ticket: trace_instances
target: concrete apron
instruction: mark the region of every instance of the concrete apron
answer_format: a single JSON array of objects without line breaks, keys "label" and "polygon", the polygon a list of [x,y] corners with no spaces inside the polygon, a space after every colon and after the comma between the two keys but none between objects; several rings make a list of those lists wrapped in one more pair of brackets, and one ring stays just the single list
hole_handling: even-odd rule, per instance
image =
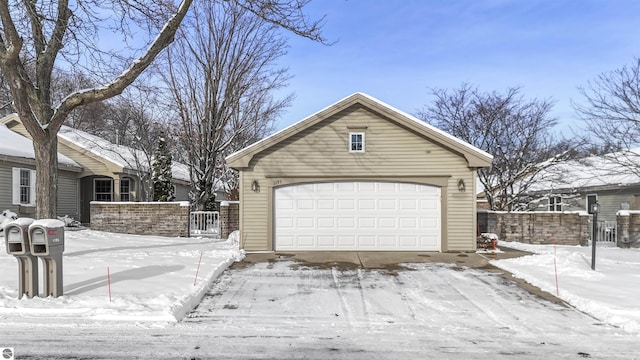
[{"label": "concrete apron", "polygon": [[[408,263],[444,263],[486,271],[500,276],[515,283],[521,288],[548,301],[561,305],[568,306],[564,301],[514,276],[510,273],[491,265],[489,261],[495,259],[493,254],[466,253],[414,252],[385,252],[381,251],[359,252],[354,251],[326,252],[314,251],[312,252],[290,252],[247,253],[245,258],[241,263],[237,263],[234,267],[245,267],[253,263],[280,261],[290,260],[296,262],[300,266],[308,266],[322,268],[352,269],[357,268],[386,270],[392,273],[397,271],[408,270],[401,264]],[[501,247],[502,251],[494,256],[497,260],[530,255],[532,253]]]}]

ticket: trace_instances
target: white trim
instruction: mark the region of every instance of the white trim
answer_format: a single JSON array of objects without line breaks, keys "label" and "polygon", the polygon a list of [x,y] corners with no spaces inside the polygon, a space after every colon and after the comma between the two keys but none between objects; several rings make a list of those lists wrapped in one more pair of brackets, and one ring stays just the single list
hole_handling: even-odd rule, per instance
[{"label": "white trim", "polygon": [[[562,212],[563,210],[563,197],[560,195],[549,195],[548,200],[548,211],[553,212]],[[561,206],[559,210],[556,210],[557,206]],[[552,205],[551,199],[555,199]],[[556,201],[559,199],[559,202]]]},{"label": "white trim", "polygon": [[30,170],[30,185],[29,183],[30,189],[30,198],[29,205],[35,205],[36,203],[36,170]]},{"label": "white trim", "polygon": [[14,168],[16,167],[12,168],[12,204],[15,205],[20,205],[20,168]]},{"label": "white trim", "polygon": [[[21,168],[13,167],[12,170],[12,205],[34,206],[36,203],[36,170],[25,168]],[[29,171],[29,203],[22,203],[20,197],[20,189],[21,171]]]}]

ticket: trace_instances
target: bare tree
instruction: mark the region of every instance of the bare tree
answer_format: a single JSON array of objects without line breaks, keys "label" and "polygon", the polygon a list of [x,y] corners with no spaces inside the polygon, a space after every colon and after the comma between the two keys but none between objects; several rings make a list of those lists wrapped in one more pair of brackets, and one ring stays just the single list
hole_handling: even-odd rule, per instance
[{"label": "bare tree", "polygon": [[636,58],[631,64],[623,66],[619,69],[603,73],[579,89],[585,102],[572,102],[578,116],[586,123],[586,139],[591,144],[592,148],[600,149],[601,157],[610,161],[618,166],[611,167],[617,172],[624,171],[640,176],[640,58]]},{"label": "bare tree", "polygon": [[[26,1],[9,4],[9,0],[0,0],[0,18],[2,25],[0,32],[0,68],[10,87],[15,110],[33,140],[37,175],[36,185],[37,197],[36,218],[52,218],[56,216],[57,200],[57,133],[70,112],[80,106],[104,100],[119,94],[137,78],[153,61],[160,52],[171,43],[180,23],[186,14],[192,0],[183,0],[167,20],[143,55],[132,61],[114,78],[103,85],[70,93],[57,104],[53,104],[51,90],[52,76],[57,61],[68,61],[80,52],[83,46],[93,49],[97,48],[85,36],[99,33],[99,12],[106,11],[105,2],[91,1],[75,4],[73,10],[68,0],[36,2]],[[126,10],[126,14],[136,13],[137,7],[116,0],[112,5],[114,9]],[[35,63],[35,71],[29,72],[26,63]],[[94,56],[109,54],[109,51],[95,51]]]},{"label": "bare tree", "polygon": [[422,119],[477,147],[494,155],[492,167],[478,170],[478,178],[484,187],[487,200],[491,209],[512,211],[519,208],[536,173],[565,158],[570,154],[568,142],[557,140],[549,133],[557,121],[549,115],[553,104],[550,100],[525,100],[520,94],[520,88],[510,88],[504,93],[490,92],[482,92],[468,84],[463,84],[460,88],[453,91],[438,89],[431,90],[435,98],[432,105],[427,106],[417,115]]},{"label": "bare tree", "polygon": [[[78,3],[67,0],[19,1],[0,0],[0,69],[11,91],[15,111],[33,139],[38,176],[36,181],[37,199],[36,217],[41,218],[54,217],[57,206],[57,133],[68,115],[78,107],[110,98],[119,94],[135,80],[173,40],[176,32],[193,0],[183,0],[175,7],[173,1],[156,1],[148,2],[121,0],[86,0]],[[267,21],[280,25],[302,36],[321,41],[318,22],[309,22],[302,12],[306,0],[233,0]],[[51,97],[52,74],[56,66],[79,70],[86,69],[102,85],[71,92],[56,104]]]},{"label": "bare tree", "polygon": [[275,66],[275,60],[285,53],[285,41],[279,33],[277,27],[234,2],[201,2],[194,6],[174,46],[167,53],[168,70],[162,73],[172,93],[172,99],[180,124],[178,137],[185,156],[180,160],[189,165],[195,203],[199,210],[210,208],[220,181],[233,181],[235,176],[224,162],[223,157],[272,131],[273,120],[289,104],[291,97],[278,100],[273,98],[273,93],[285,85],[287,78],[286,71]]}]

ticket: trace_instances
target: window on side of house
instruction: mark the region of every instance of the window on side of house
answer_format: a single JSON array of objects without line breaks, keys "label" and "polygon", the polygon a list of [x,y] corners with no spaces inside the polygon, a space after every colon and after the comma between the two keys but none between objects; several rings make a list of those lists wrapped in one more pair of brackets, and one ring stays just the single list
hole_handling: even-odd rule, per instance
[{"label": "window on side of house", "polygon": [[113,180],[109,178],[98,178],[94,180],[94,201],[104,201],[109,202],[113,201]]},{"label": "window on side of house", "polygon": [[597,199],[597,194],[591,194],[586,196],[586,209],[589,214],[593,214],[592,206],[596,203]]},{"label": "window on side of house", "polygon": [[558,212],[562,211],[562,197],[560,196],[550,196],[549,199],[549,211],[558,211]]},{"label": "window on side of house", "polygon": [[362,132],[350,132],[349,135],[349,152],[357,152],[361,153],[365,152],[365,134]]},{"label": "window on side of house", "polygon": [[131,179],[127,178],[122,178],[120,181],[120,201],[127,202],[131,201]]},{"label": "window on side of house", "polygon": [[27,205],[34,206],[36,199],[35,190],[36,174],[35,170],[20,168],[12,168],[12,205]]}]

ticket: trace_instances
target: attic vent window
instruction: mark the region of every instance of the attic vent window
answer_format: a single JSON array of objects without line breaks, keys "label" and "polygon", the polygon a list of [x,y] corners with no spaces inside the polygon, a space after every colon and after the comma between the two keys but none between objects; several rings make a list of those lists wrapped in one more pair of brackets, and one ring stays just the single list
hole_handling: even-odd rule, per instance
[{"label": "attic vent window", "polygon": [[365,134],[362,132],[352,132],[350,133],[349,134],[349,152],[364,153],[365,151]]}]

